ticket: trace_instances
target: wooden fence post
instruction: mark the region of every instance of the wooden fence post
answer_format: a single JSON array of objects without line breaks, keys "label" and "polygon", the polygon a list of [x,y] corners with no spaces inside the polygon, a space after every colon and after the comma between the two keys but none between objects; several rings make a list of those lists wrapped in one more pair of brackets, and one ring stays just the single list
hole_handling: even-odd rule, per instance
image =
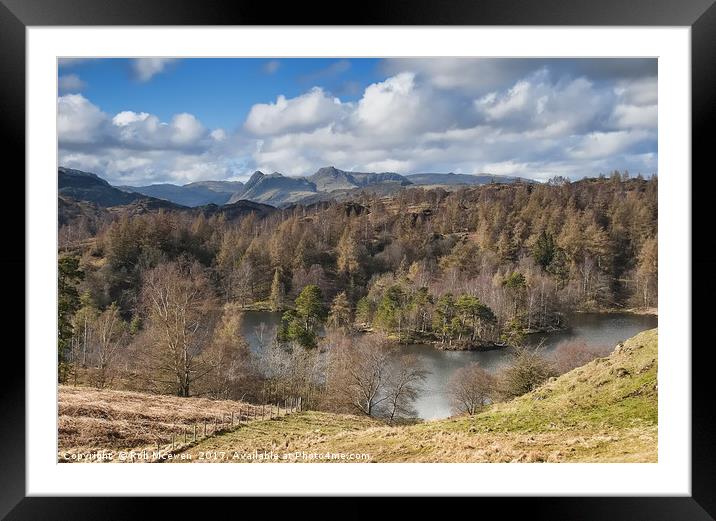
[{"label": "wooden fence post", "polygon": [[187,431],[186,427],[183,428],[184,440],[184,444],[188,443],[187,442]]},{"label": "wooden fence post", "polygon": [[231,415],[231,426],[233,429],[234,423],[234,414],[232,410]]}]

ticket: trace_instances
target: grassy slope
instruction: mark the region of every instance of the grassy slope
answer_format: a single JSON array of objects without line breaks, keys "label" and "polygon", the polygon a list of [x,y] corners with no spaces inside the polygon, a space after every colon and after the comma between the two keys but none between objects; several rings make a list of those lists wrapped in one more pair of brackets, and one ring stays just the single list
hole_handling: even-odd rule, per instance
[{"label": "grassy slope", "polygon": [[373,462],[507,462],[512,461],[657,462],[657,329],[641,333],[617,347],[609,357],[598,359],[547,383],[535,391],[510,402],[496,404],[477,416],[426,422],[411,426],[389,427],[369,418],[316,412],[301,413],[275,420],[260,422],[201,442],[187,451],[196,462],[201,451],[223,451],[230,455],[225,461],[232,461],[231,454],[270,451],[281,453],[303,451],[314,453],[336,452],[369,454]]}]

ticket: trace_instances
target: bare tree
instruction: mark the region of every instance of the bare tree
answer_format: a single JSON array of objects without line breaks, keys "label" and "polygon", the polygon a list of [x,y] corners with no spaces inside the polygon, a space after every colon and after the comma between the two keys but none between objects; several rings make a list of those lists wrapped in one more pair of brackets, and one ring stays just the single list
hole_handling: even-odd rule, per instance
[{"label": "bare tree", "polygon": [[427,374],[414,357],[396,357],[395,348],[385,337],[377,335],[353,337],[334,333],[328,353],[327,393],[336,408],[356,411],[369,416],[386,416],[392,420],[399,416],[412,414],[411,404],[418,396],[421,384]]},{"label": "bare tree", "polygon": [[251,373],[249,365],[249,346],[241,334],[242,312],[238,303],[231,302],[225,304],[219,324],[215,329],[211,343],[205,354],[206,361],[213,369],[202,384],[201,387],[205,388],[207,394],[219,399],[235,399],[243,397],[247,389]]},{"label": "bare tree", "polygon": [[92,380],[97,387],[102,388],[111,382],[112,364],[118,351],[124,343],[126,335],[126,327],[120,316],[119,308],[114,303],[93,320],[94,358],[94,365],[95,369]]},{"label": "bare tree", "polygon": [[473,415],[492,400],[495,390],[496,383],[494,377],[479,365],[479,363],[475,362],[468,365],[457,370],[449,381],[447,390],[453,404],[454,409],[458,412]]},{"label": "bare tree", "polygon": [[154,372],[153,376],[156,383],[174,390],[178,396],[189,396],[195,382],[208,374],[213,368],[202,355],[203,350],[209,339],[211,331],[210,298],[207,279],[197,263],[173,262],[160,265],[146,273],[142,290],[142,300],[148,316],[148,329],[152,350],[149,363]]},{"label": "bare tree", "polygon": [[377,408],[389,398],[382,393],[389,371],[390,356],[387,338],[375,335],[362,337],[356,342],[346,337],[329,348],[328,392],[339,406],[344,406],[369,416],[376,416]]},{"label": "bare tree", "polygon": [[422,390],[422,385],[428,373],[419,359],[414,355],[402,355],[392,360],[389,370],[385,391],[387,397],[386,406],[388,419],[391,423],[398,417],[407,417],[417,415],[413,405]]},{"label": "bare tree", "polygon": [[609,348],[602,346],[591,347],[583,342],[564,342],[559,345],[552,354],[554,362],[554,368],[558,374],[563,374],[583,365],[599,357],[608,354]]}]

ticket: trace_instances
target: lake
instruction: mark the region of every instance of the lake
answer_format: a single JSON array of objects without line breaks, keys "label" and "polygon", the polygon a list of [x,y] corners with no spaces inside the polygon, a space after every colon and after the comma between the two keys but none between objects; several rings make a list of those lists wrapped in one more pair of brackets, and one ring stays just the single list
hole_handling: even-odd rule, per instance
[{"label": "lake", "polygon": [[[451,415],[449,399],[445,391],[448,381],[456,370],[473,362],[479,362],[482,367],[494,373],[507,362],[508,354],[506,350],[478,351],[441,351],[431,345],[417,344],[400,347],[406,353],[414,354],[419,358],[430,373],[425,381],[421,395],[414,404],[420,418],[429,419],[443,418]],[[549,353],[565,342],[582,342],[591,347],[613,347],[618,343],[631,337],[642,331],[657,327],[658,317],[649,315],[589,313],[578,313],[568,317],[569,329],[544,335],[531,335],[529,344],[536,344],[540,339],[544,338],[543,351]],[[281,314],[269,312],[244,312],[242,331],[250,346],[255,350],[260,348],[260,340],[256,330],[261,330],[261,324],[267,325],[264,335],[267,340],[271,330],[280,324]]]}]

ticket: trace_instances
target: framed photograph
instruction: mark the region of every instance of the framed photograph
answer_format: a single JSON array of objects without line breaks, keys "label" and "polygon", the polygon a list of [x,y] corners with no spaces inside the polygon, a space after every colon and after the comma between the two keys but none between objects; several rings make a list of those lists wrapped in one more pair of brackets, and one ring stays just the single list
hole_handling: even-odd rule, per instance
[{"label": "framed photograph", "polygon": [[25,354],[17,353],[3,398],[2,512],[8,519],[132,517],[138,512],[126,497],[161,496],[172,511],[175,496],[500,496],[500,508],[526,507],[540,518],[712,519],[715,511],[708,350],[693,340],[692,316],[709,308],[691,304],[692,263],[703,263],[696,290],[711,294],[711,254],[692,257],[692,238],[711,221],[706,189],[692,192],[692,169],[706,160],[714,108],[716,10],[711,1],[616,3],[528,1],[369,4],[345,25],[324,4],[283,10],[254,4],[133,2],[106,5],[84,0],[0,1],[0,31],[3,77],[0,96],[8,155],[17,159],[24,183],[26,230],[13,244],[26,243],[26,254],[8,254],[9,269],[25,264]]}]

